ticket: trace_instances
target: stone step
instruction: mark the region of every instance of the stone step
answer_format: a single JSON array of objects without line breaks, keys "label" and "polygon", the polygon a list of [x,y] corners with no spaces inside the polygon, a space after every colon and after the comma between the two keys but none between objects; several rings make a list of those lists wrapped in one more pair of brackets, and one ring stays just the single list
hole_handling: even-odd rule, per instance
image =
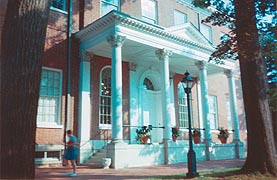
[{"label": "stone step", "polygon": [[86,166],[97,167],[103,167],[102,162],[102,158],[105,158],[106,156],[106,149],[104,148],[100,150],[92,155],[89,159],[85,161],[86,162],[82,164]]}]

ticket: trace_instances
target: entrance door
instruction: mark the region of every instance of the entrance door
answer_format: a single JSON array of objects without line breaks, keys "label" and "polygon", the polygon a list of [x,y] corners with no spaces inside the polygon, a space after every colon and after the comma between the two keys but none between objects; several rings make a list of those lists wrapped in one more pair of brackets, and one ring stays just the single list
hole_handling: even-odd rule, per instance
[{"label": "entrance door", "polygon": [[151,142],[162,142],[163,136],[163,130],[162,128],[158,128],[163,126],[162,119],[162,110],[161,97],[161,93],[160,91],[144,90],[143,97],[143,119],[144,125],[151,125],[154,127],[152,131],[151,132]]}]

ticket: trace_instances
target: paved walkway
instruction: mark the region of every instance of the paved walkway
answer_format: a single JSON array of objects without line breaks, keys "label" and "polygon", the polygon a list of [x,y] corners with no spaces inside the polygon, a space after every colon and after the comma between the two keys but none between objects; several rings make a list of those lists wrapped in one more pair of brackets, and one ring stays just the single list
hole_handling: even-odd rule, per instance
[{"label": "paved walkway", "polygon": [[[130,168],[114,170],[116,169],[102,169],[98,168],[98,169],[90,167],[84,166],[78,166],[77,173],[77,177],[68,177],[71,172],[71,168],[67,167],[42,168],[36,168],[36,179],[55,180],[77,179],[80,180],[133,180],[142,179],[160,176],[183,174],[187,173],[187,163],[180,163],[182,164],[166,165],[160,165],[148,167]],[[221,168],[238,167],[244,164],[245,159],[234,159],[230,160],[210,161],[197,162],[197,171],[213,169]]]}]

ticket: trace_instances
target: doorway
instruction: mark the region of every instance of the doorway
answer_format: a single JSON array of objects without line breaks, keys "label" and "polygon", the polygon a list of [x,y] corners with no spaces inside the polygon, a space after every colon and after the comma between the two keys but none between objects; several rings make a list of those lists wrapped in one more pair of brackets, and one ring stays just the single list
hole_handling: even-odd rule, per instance
[{"label": "doorway", "polygon": [[161,128],[163,125],[162,115],[162,111],[161,90],[158,89],[160,88],[156,88],[154,82],[153,84],[150,78],[145,78],[143,82],[144,87],[143,90],[142,116],[144,125],[152,125],[153,127],[152,131],[151,132],[151,142],[154,143],[159,142],[157,143],[162,142],[163,136],[163,128]]}]

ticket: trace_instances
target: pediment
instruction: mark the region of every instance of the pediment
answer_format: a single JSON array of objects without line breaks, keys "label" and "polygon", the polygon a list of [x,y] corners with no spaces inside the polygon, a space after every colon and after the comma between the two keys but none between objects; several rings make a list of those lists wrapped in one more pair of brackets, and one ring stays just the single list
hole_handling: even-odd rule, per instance
[{"label": "pediment", "polygon": [[191,23],[189,22],[187,23],[186,23],[174,26],[167,28],[166,29],[167,32],[183,38],[187,40],[191,41],[197,44],[201,44],[211,48],[213,48],[212,44],[211,44],[205,36]]}]

